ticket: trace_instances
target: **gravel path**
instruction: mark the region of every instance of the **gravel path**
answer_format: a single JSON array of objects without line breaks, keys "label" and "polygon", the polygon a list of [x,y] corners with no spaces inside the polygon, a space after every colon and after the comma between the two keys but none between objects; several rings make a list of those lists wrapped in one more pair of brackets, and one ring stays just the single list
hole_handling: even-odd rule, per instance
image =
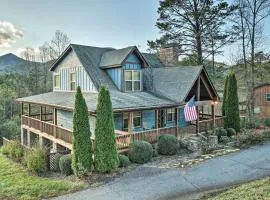
[{"label": "gravel path", "polygon": [[143,166],[137,167],[137,169],[119,178],[112,182],[96,188],[89,189],[75,193],[55,198],[55,200],[85,200],[89,199],[102,200],[125,200],[140,199],[144,200],[165,199],[180,199],[187,195],[222,188],[227,186],[244,182],[270,175],[270,143],[256,146],[250,148],[226,155],[214,158],[196,166],[186,169],[167,169]]}]

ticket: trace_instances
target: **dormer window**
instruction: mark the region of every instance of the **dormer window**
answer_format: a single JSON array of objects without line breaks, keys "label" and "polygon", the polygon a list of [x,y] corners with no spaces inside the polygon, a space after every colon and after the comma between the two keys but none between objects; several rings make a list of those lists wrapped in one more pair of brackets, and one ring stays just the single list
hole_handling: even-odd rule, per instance
[{"label": "dormer window", "polygon": [[72,91],[76,90],[76,73],[71,73],[70,78],[70,88]]},{"label": "dormer window", "polygon": [[60,76],[61,75],[57,74],[55,75],[54,76],[54,87],[56,88],[60,88]]},{"label": "dormer window", "polygon": [[141,91],[141,71],[139,70],[125,70],[125,91]]}]

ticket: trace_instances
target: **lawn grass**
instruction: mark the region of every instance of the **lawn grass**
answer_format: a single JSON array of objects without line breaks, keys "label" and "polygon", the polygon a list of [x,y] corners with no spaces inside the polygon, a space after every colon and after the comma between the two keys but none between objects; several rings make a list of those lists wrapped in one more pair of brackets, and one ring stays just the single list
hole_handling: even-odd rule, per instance
[{"label": "lawn grass", "polygon": [[28,171],[24,167],[19,164],[15,163],[7,158],[0,154],[0,200],[32,200],[38,200],[44,198],[55,196],[66,193],[73,192],[77,190],[82,189],[85,185],[81,182],[74,182],[63,180],[59,180],[51,178],[47,178],[30,175]]},{"label": "lawn grass", "polygon": [[261,200],[270,199],[270,177],[244,184],[241,185],[221,193],[209,198],[206,199],[210,200],[238,200],[242,199],[247,200]]}]

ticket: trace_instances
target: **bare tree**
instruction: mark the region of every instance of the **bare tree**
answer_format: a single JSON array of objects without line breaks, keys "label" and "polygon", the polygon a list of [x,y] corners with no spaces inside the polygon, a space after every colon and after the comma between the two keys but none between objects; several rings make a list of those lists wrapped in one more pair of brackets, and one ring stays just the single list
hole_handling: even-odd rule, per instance
[{"label": "bare tree", "polygon": [[250,43],[250,54],[251,76],[251,83],[250,92],[251,96],[250,107],[251,112],[250,113],[250,121],[253,126],[255,123],[254,115],[255,101],[254,97],[255,77],[255,73],[254,75],[256,65],[255,62],[255,52],[258,46],[260,38],[262,37],[262,26],[263,20],[269,16],[270,14],[270,0],[245,0],[245,10],[246,14],[244,16],[244,20],[248,30],[248,36]]},{"label": "bare tree", "polygon": [[70,43],[71,41],[67,35],[59,30],[57,30],[52,40],[48,42],[46,42],[42,45],[45,50],[46,48],[46,53],[49,59],[50,60],[54,60],[58,58],[60,56]]}]

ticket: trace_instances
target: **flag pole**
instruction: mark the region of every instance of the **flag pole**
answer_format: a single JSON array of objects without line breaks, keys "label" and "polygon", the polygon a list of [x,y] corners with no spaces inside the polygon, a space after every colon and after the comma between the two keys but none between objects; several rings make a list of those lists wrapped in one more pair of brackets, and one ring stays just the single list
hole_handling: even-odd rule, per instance
[{"label": "flag pole", "polygon": [[199,108],[198,103],[200,100],[200,75],[197,81],[197,92],[196,96],[197,104],[196,108],[197,112],[196,128],[196,135],[200,134],[199,133],[199,116],[200,118],[199,112]]}]

